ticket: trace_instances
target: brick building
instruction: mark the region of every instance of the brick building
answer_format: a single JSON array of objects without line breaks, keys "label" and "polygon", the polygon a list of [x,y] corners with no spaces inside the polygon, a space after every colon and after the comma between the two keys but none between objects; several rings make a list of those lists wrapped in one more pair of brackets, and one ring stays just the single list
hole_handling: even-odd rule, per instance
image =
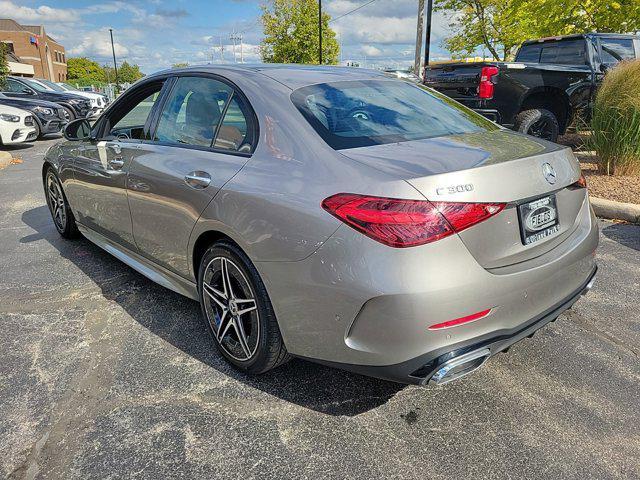
[{"label": "brick building", "polygon": [[[11,58],[9,58],[10,68],[13,74],[29,76],[28,64],[32,66],[32,76],[48,79],[56,82],[65,81],[67,77],[67,69],[65,48],[45,33],[44,26],[21,25],[10,19],[0,19],[0,41],[7,45]],[[19,60],[18,64],[12,67],[12,64],[16,64],[15,59]],[[14,67],[18,71],[13,71]]]}]

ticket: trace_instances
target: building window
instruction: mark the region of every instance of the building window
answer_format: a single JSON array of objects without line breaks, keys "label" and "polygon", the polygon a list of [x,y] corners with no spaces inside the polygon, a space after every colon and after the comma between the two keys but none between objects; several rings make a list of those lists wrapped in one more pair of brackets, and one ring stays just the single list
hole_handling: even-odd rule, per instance
[{"label": "building window", "polygon": [[6,46],[9,53],[15,53],[14,49],[14,45],[13,42],[1,42]]},{"label": "building window", "polygon": [[65,63],[66,63],[65,55],[64,51],[62,54],[61,52],[62,62]]}]

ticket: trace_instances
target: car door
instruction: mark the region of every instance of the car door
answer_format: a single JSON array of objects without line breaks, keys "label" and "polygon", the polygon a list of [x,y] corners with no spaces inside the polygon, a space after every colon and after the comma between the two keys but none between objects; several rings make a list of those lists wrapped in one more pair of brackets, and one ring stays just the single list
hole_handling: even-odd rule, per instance
[{"label": "car door", "polygon": [[128,183],[129,201],[133,224],[133,234],[140,253],[160,265],[188,279],[190,273],[187,255],[189,237],[198,218],[222,186],[241,169],[253,152],[257,136],[257,127],[254,120],[255,116],[244,96],[221,78],[203,75],[201,76],[179,76],[158,110],[152,141],[142,142],[131,166]]},{"label": "car door", "polygon": [[68,190],[68,196],[77,219],[80,224],[131,250],[136,250],[133,234],[126,186],[128,174],[132,159],[138,152],[137,146],[148,132],[149,124],[154,106],[162,90],[164,79],[144,84],[128,92],[96,126],[92,141],[82,143],[73,153],[73,180]]}]

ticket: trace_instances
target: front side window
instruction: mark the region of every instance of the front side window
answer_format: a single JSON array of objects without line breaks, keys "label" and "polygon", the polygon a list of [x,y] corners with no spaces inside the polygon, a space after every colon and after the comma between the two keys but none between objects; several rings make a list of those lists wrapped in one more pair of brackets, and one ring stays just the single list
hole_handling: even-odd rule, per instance
[{"label": "front side window", "polygon": [[291,98],[294,104],[321,137],[334,149],[343,149],[491,130],[500,128],[488,120],[442,95],[400,80],[363,80],[359,81],[345,81],[312,85],[298,89],[292,93]]},{"label": "front side window", "polygon": [[635,59],[636,57],[633,41],[632,39],[602,38],[600,39],[601,51],[601,62],[607,64],[615,64],[621,61]]},{"label": "front side window", "polygon": [[157,82],[142,87],[131,93],[127,96],[127,100],[121,107],[114,109],[108,119],[107,136],[123,139],[134,139],[139,140],[144,139],[144,128],[150,115],[154,105],[158,99],[164,82]]},{"label": "front side window", "polygon": [[30,87],[34,90],[45,93],[47,92],[47,88],[42,85],[38,82],[33,80],[25,79],[24,78],[24,82]]},{"label": "front side window", "polygon": [[233,92],[231,87],[220,81],[203,77],[181,77],[177,81],[162,111],[155,135],[155,140],[168,143],[208,147],[212,145],[222,117],[222,113]]}]

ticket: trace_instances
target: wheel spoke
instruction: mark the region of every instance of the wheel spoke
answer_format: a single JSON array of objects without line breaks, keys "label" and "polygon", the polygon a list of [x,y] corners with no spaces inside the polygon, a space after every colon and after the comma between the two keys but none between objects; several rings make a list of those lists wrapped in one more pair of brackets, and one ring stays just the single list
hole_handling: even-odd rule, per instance
[{"label": "wheel spoke", "polygon": [[243,324],[241,319],[237,317],[233,319],[233,325],[235,330],[241,347],[247,358],[247,359],[251,357],[251,353],[248,344]]},{"label": "wheel spoke", "polygon": [[227,299],[235,298],[234,297],[230,279],[228,267],[228,262],[225,258],[221,258],[221,269],[223,285],[225,295]]},{"label": "wheel spoke", "polygon": [[225,293],[221,292],[212,286],[208,284],[203,282],[203,291],[222,309],[226,309],[226,305],[223,301],[227,299]]},{"label": "wheel spoke", "polygon": [[237,313],[238,317],[246,313],[256,310],[257,307],[254,299],[236,299],[236,303],[240,305],[243,305],[243,308],[239,308]]},{"label": "wheel spoke", "polygon": [[[216,335],[218,342],[221,344],[230,327],[233,323],[232,316],[228,315],[228,311],[225,309],[223,312],[218,329]],[[227,320],[225,324],[225,319]]]}]

